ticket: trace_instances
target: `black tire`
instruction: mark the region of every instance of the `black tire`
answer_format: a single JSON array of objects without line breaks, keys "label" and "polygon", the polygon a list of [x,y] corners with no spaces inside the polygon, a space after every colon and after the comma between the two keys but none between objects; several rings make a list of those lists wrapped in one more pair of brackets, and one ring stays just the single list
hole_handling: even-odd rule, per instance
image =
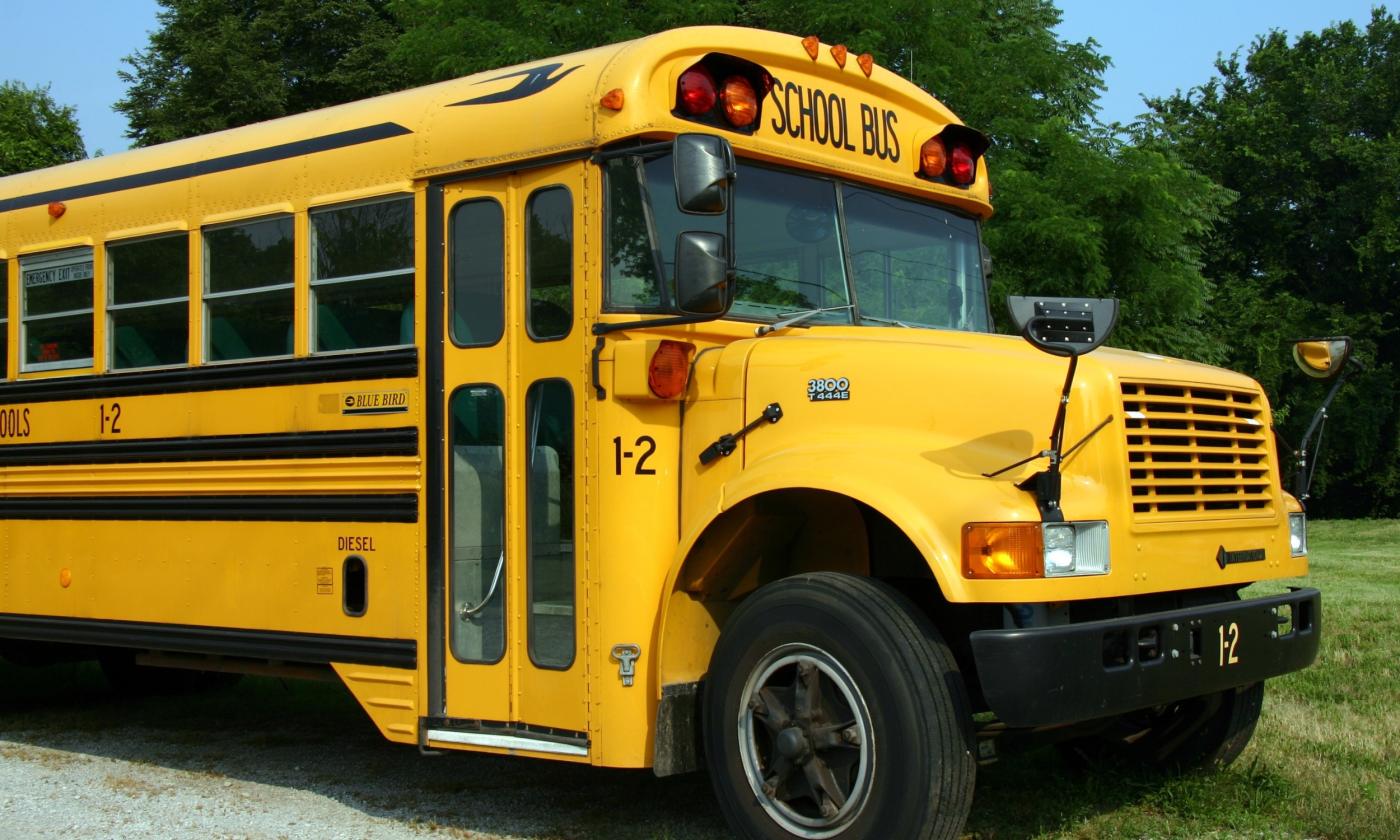
[{"label": "black tire", "polygon": [[[723,813],[737,835],[754,840],[807,837],[945,840],[959,837],[971,805],[976,771],[971,713],[962,677],[938,631],[906,598],[882,582],[832,572],[789,577],[763,587],[742,603],[727,623],[714,652],[704,695],[704,746],[709,774]],[[764,779],[778,782],[764,789]]]},{"label": "black tire", "polygon": [[1123,715],[1103,734],[1066,743],[1063,748],[1072,761],[1094,766],[1107,758],[1144,769],[1169,772],[1211,771],[1226,767],[1240,755],[1251,739],[1262,711],[1264,684],[1260,682],[1236,689],[1188,699],[1164,706]]}]

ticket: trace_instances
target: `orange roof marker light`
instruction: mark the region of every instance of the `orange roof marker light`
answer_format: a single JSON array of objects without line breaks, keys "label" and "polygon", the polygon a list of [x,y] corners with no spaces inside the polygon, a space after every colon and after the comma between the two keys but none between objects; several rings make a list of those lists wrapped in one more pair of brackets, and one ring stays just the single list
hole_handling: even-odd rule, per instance
[{"label": "orange roof marker light", "polygon": [[801,42],[808,55],[813,61],[817,60],[819,53],[820,39],[814,35],[810,35],[803,38]]},{"label": "orange roof marker light", "polygon": [[622,110],[624,103],[624,92],[619,88],[614,88],[606,93],[600,100],[600,106],[606,109],[616,111]]},{"label": "orange roof marker light", "polygon": [[843,70],[846,65],[848,54],[848,48],[844,45],[838,44],[830,48],[830,52],[839,67]]},{"label": "orange roof marker light", "polygon": [[66,211],[66,205],[60,201],[53,201],[48,204],[47,212],[54,219],[62,218]]},{"label": "orange roof marker light", "polygon": [[868,79],[873,71],[874,62],[873,57],[870,53],[861,53],[856,60],[858,65]]}]

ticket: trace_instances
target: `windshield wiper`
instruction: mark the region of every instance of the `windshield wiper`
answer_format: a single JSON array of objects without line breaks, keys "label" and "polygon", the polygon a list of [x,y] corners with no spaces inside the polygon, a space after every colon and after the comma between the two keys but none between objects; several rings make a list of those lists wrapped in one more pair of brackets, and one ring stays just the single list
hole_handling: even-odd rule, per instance
[{"label": "windshield wiper", "polygon": [[791,314],[786,318],[771,324],[760,325],[755,331],[755,335],[760,337],[785,328],[799,324],[819,314],[854,309],[854,304],[838,306],[817,308]]},{"label": "windshield wiper", "polygon": [[861,314],[857,317],[862,321],[873,321],[894,326],[913,329],[913,325],[897,320]]}]

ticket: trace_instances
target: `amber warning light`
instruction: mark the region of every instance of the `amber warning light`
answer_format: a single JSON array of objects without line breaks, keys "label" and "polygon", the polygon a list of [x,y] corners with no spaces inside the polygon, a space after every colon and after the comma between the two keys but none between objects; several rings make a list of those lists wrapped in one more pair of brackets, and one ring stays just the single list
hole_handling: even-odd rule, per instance
[{"label": "amber warning light", "polygon": [[772,87],[772,77],[757,64],[730,56],[713,53],[685,70],[678,78],[675,114],[688,120],[747,133],[753,131],[759,123],[763,98]]},{"label": "amber warning light", "polygon": [[924,142],[920,150],[919,163],[916,175],[922,179],[964,187],[970,186],[975,182],[978,162],[989,145],[986,137],[975,130],[959,125],[949,125],[940,133]]}]

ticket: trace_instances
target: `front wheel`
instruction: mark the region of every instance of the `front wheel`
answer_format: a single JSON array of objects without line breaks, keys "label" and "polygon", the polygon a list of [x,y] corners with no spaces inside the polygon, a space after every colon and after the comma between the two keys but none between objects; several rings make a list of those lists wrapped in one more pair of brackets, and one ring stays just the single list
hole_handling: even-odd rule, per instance
[{"label": "front wheel", "polygon": [[957,838],[970,808],[975,775],[970,712],[963,683],[953,658],[935,628],[905,597],[881,582],[847,575],[820,573],[785,579],[763,587],[735,610],[716,647],[705,692],[704,729],[706,759],[720,805],[735,833],[748,838]]}]

